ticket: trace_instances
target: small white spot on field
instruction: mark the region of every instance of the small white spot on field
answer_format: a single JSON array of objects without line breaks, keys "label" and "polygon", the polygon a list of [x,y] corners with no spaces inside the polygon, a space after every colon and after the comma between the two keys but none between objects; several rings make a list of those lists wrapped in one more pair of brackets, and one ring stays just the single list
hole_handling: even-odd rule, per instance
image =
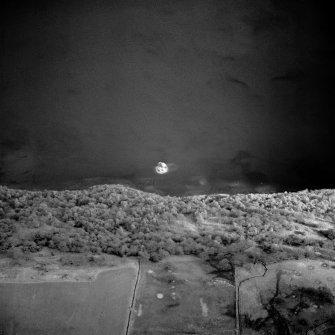
[{"label": "small white spot on field", "polygon": [[143,312],[142,308],[143,310],[142,304],[140,304],[138,310],[137,315],[139,318],[142,314]]},{"label": "small white spot on field", "polygon": [[202,316],[204,317],[208,317],[208,308],[207,304],[203,301],[203,298],[200,298],[200,303],[202,312]]},{"label": "small white spot on field", "polygon": [[159,299],[163,299],[164,297],[165,296],[161,293],[157,293],[156,297]]}]

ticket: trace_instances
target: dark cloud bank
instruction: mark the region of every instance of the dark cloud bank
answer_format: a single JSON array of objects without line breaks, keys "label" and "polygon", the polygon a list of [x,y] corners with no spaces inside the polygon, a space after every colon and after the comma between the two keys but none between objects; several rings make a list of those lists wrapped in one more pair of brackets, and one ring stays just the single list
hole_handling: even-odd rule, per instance
[{"label": "dark cloud bank", "polygon": [[73,179],[100,177],[125,178],[134,181],[153,176],[153,166],[159,161],[174,162],[180,169],[165,178],[166,183],[187,183],[194,176],[203,176],[212,183],[224,180],[238,180],[276,185],[278,189],[335,188],[334,167],[331,163],[334,143],[334,119],[333,104],[334,82],[334,48],[330,34],[330,9],[319,1],[175,0],[110,1],[65,1],[20,3],[15,1],[3,8],[1,16],[0,184],[52,185]]}]

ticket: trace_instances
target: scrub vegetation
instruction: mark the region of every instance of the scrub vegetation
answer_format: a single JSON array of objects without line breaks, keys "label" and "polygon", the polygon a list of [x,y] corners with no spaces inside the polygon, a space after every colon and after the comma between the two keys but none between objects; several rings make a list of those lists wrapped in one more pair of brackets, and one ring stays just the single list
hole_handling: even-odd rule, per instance
[{"label": "scrub vegetation", "polygon": [[295,193],[212,195],[181,197],[163,196],[144,192],[121,185],[100,185],[84,190],[68,191],[32,191],[12,189],[0,185],[0,252],[18,258],[40,251],[43,247],[64,252],[90,254],[111,254],[121,256],[137,256],[154,261],[158,261],[169,255],[197,255],[208,261],[219,270],[231,270],[234,264],[261,260],[263,256],[274,261],[318,256],[335,257],[334,220],[334,190],[303,191]]}]

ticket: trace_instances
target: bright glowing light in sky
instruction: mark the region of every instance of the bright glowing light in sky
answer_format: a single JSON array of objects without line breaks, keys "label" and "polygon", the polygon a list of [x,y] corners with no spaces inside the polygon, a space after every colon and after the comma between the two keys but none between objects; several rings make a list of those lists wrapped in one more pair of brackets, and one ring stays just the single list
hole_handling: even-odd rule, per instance
[{"label": "bright glowing light in sky", "polygon": [[166,163],[162,162],[158,162],[158,163],[155,167],[155,172],[158,174],[165,174],[169,172],[169,169]]},{"label": "bright glowing light in sky", "polygon": [[175,163],[170,163],[158,162],[154,169],[156,173],[161,175],[166,174],[170,172],[176,171],[178,167],[177,166]]}]

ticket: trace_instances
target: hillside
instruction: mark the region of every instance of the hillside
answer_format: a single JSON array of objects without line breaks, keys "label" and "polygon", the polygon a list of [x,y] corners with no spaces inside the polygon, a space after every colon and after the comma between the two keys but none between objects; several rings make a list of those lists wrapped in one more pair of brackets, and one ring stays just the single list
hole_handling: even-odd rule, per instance
[{"label": "hillside", "polygon": [[221,270],[229,270],[236,264],[252,262],[266,258],[267,262],[288,259],[311,258],[321,257],[331,259],[335,259],[335,191],[330,189],[289,193],[227,195],[223,194],[182,197],[162,196],[141,191],[121,185],[99,185],[83,190],[45,191],[32,191],[12,189],[0,185],[0,252],[5,255],[17,258],[26,257],[45,248],[56,251],[89,254],[108,254],[120,256],[136,256],[154,261],[158,261],[170,255],[190,254],[199,256]]}]

